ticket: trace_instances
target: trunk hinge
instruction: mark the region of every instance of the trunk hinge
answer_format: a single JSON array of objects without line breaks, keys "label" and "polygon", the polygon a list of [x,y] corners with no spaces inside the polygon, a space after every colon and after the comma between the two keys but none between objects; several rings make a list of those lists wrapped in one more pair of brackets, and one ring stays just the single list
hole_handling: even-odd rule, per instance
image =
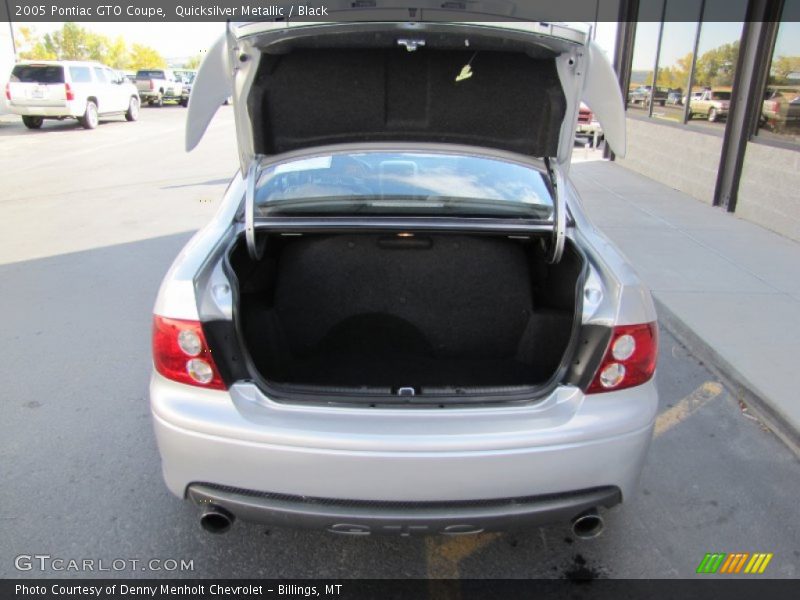
[{"label": "trunk hinge", "polygon": [[260,155],[255,155],[248,166],[245,183],[245,235],[249,255],[252,259],[257,261],[261,259],[263,255],[266,243],[263,239],[260,245],[256,239],[255,222],[255,198],[256,186],[259,173]]},{"label": "trunk hinge", "polygon": [[559,169],[555,166],[549,157],[545,157],[544,160],[550,182],[553,188],[554,198],[553,235],[550,246],[547,259],[550,264],[557,264],[562,258],[565,241],[566,225],[566,209],[565,194],[566,188],[563,175]]}]

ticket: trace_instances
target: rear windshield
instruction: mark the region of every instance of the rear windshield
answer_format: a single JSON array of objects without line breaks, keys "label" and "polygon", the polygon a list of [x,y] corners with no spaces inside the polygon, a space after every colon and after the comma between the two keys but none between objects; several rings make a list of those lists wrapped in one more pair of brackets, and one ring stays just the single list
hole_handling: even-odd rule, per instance
[{"label": "rear windshield", "polygon": [[59,65],[16,65],[13,69],[10,80],[13,82],[49,84],[65,83],[63,67]]},{"label": "rear windshield", "polygon": [[367,152],[326,155],[287,162],[267,168],[259,177],[256,195],[256,216],[292,215],[361,215],[519,217],[549,221],[553,218],[553,199],[544,174],[532,167],[496,159],[452,154]]},{"label": "rear windshield", "polygon": [[175,75],[177,80],[186,83],[192,83],[196,77],[196,73],[192,72],[177,72]]},{"label": "rear windshield", "polygon": [[164,79],[164,71],[154,70],[139,70],[136,75],[136,79]]},{"label": "rear windshield", "polygon": [[723,91],[721,92],[712,92],[712,99],[715,100],[730,100],[731,96],[731,92]]}]

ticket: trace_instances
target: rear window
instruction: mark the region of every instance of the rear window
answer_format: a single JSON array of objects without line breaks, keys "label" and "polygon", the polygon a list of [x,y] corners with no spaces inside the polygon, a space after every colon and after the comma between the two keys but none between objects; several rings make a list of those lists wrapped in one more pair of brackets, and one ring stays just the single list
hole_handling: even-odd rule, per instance
[{"label": "rear window", "polygon": [[64,83],[64,73],[62,65],[17,65],[13,68],[10,81],[14,82],[29,83],[52,84]]},{"label": "rear window", "polygon": [[326,155],[282,163],[268,168],[260,175],[256,195],[256,216],[292,215],[360,215],[518,217],[549,221],[553,218],[553,199],[544,174],[532,167],[497,159],[440,153],[410,153],[366,152]]},{"label": "rear window", "polygon": [[715,100],[730,100],[731,96],[731,92],[723,91],[721,92],[713,92],[712,95],[712,99]]},{"label": "rear window", "polygon": [[154,70],[141,70],[137,72],[136,77],[138,79],[164,79],[164,71]]},{"label": "rear window", "polygon": [[91,78],[90,69],[87,67],[82,67],[71,66],[69,69],[70,75],[72,82],[77,83],[88,83],[92,81]]}]

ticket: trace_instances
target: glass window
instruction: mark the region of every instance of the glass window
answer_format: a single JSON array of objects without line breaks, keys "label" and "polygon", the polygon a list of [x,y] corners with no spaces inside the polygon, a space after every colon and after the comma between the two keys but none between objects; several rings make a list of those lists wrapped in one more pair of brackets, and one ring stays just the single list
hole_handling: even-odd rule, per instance
[{"label": "glass window", "polygon": [[91,75],[90,71],[88,67],[71,66],[69,69],[71,79],[73,83],[87,83],[91,82]]},{"label": "glass window", "polygon": [[101,68],[96,67],[94,68],[93,68],[96,80],[100,83],[108,83],[104,72]]},{"label": "glass window", "polygon": [[[698,22],[668,21],[664,23],[659,55],[659,62],[657,70],[656,87],[649,99],[652,103],[652,117],[682,123],[684,119],[684,108],[683,97],[688,88],[694,55],[694,47],[698,26]],[[668,13],[673,3],[671,1],[668,5]]]},{"label": "glass window", "polygon": [[[742,32],[742,22],[726,22],[705,20],[702,24],[698,46],[698,57],[696,62],[687,115],[688,120],[696,126],[712,130],[723,131],[730,106]],[[732,3],[728,0],[708,0],[708,6],[704,17],[713,18],[721,10],[717,7],[723,3],[729,15],[735,18],[744,18],[745,7],[743,2]]]},{"label": "glass window", "polygon": [[553,200],[544,174],[532,167],[496,159],[442,153],[380,152],[362,152],[327,155],[291,161],[268,168],[260,175],[256,196],[256,212],[258,216],[291,215],[333,215],[474,216],[517,218],[521,217],[549,221],[553,219]]},{"label": "glass window", "polygon": [[149,79],[165,79],[165,72],[162,70],[139,70],[136,74],[136,79],[140,79],[144,80]]},{"label": "glass window", "polygon": [[635,35],[629,86],[627,97],[627,105],[631,114],[648,114],[649,99],[654,81],[655,65],[661,27],[661,19],[663,8],[663,0],[641,0],[639,8],[639,16],[641,20],[637,23]]},{"label": "glass window", "polygon": [[770,65],[762,103],[762,111],[759,121],[758,137],[762,139],[780,140],[800,145],[800,0],[786,0],[778,30]]},{"label": "glass window", "polygon": [[[693,117],[702,126],[721,131],[727,116],[732,89],[747,0],[666,0],[662,7],[663,23],[649,22],[638,22],[633,58],[631,82],[628,97],[628,107],[641,109],[641,114],[682,124]],[[651,18],[657,14],[658,0],[648,0],[646,12]]]},{"label": "glass window", "polygon": [[10,80],[12,82],[50,84],[64,83],[64,74],[63,67],[59,65],[17,65],[13,68]]}]

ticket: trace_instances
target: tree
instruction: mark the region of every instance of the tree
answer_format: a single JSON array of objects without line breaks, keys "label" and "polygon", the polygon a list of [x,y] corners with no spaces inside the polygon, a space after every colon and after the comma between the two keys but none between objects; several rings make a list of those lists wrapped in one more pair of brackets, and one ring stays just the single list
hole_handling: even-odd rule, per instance
[{"label": "tree", "polygon": [[659,68],[657,86],[667,87],[671,89],[682,89],[688,84],[689,74],[693,56],[691,52],[676,61],[675,65]]},{"label": "tree", "polygon": [[135,70],[151,68],[165,68],[167,64],[163,56],[154,49],[148,46],[134,43],[131,48],[128,66],[131,70]]},{"label": "tree", "polygon": [[63,25],[61,30],[45,35],[45,43],[53,49],[60,59],[67,60],[86,60],[90,58],[90,43],[96,51],[99,40],[97,39],[91,40],[88,31],[75,23],[68,22]]},{"label": "tree", "polygon": [[716,48],[711,49],[699,56],[695,69],[695,85],[711,87],[720,86],[731,86],[734,79],[739,50],[739,40],[732,43],[724,44]]},{"label": "tree", "polygon": [[[19,58],[37,60],[91,60],[103,63],[117,69],[163,68],[167,66],[166,61],[154,48],[139,44],[133,44],[130,49],[122,36],[112,40],[106,36],[86,29],[75,23],[67,22],[59,30],[40,36],[34,28],[23,26],[18,28],[15,37]],[[197,59],[199,64],[200,55]]]},{"label": "tree", "polygon": [[130,57],[127,45],[124,39],[120,36],[108,45],[105,59],[103,62],[115,69],[126,70],[130,68]]},{"label": "tree", "polygon": [[201,54],[197,54],[186,61],[184,65],[184,69],[194,70],[198,69],[202,61],[203,57]]},{"label": "tree", "polygon": [[[781,85],[796,83],[797,76],[800,76],[800,56],[779,56],[774,60],[770,70],[770,83]],[[790,78],[793,73],[794,77]]]},{"label": "tree", "polygon": [[16,30],[15,41],[16,48],[18,49],[18,54],[21,59],[36,60],[54,60],[58,58],[56,53],[46,47],[43,40],[39,37],[34,28],[22,26]]}]

